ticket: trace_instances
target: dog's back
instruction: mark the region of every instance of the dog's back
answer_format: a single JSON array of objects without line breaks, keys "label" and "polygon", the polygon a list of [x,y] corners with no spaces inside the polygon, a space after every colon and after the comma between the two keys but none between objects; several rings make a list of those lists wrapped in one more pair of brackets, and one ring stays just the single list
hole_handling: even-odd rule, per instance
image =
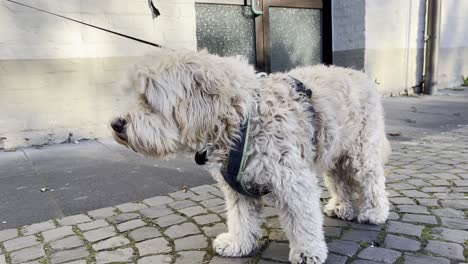
[{"label": "dog's back", "polygon": [[[318,136],[321,143],[318,147],[318,154],[324,162],[329,163],[343,155],[343,152],[354,147],[357,139],[362,137],[363,133],[368,135],[364,136],[370,141],[374,140],[380,147],[382,160],[386,161],[390,152],[390,146],[385,135],[383,110],[381,103],[380,95],[375,84],[362,72],[351,69],[331,66],[317,65],[318,66],[303,67],[292,70],[288,74],[302,81],[308,88],[312,90],[312,103],[319,119]],[[328,168],[334,164],[325,164]]]}]

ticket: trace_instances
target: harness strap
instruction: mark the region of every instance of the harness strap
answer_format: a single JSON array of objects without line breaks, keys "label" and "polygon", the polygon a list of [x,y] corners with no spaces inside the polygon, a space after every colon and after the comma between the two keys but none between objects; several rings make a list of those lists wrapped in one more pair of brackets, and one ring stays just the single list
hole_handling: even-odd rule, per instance
[{"label": "harness strap", "polygon": [[[248,145],[248,136],[250,129],[250,116],[245,123],[240,126],[240,138],[230,150],[228,158],[221,171],[222,176],[232,189],[241,194],[249,197],[258,198],[269,193],[270,191],[262,186],[252,185],[246,186],[246,184],[250,184],[242,181],[242,177],[245,167],[246,157],[246,153]],[[312,96],[312,91],[306,87],[302,82],[291,76],[288,76],[294,81],[291,85],[293,89],[301,95],[310,99]],[[195,153],[195,162],[200,165],[204,165],[208,161],[207,156],[207,150]],[[308,110],[314,114],[315,112],[311,103]],[[256,76],[259,78],[263,78],[266,76],[261,73]]]}]

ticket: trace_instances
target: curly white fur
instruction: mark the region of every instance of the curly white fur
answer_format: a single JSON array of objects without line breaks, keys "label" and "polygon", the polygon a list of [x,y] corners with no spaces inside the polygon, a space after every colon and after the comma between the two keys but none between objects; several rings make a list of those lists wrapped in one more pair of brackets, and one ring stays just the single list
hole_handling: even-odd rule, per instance
[{"label": "curly white fur", "polygon": [[[294,69],[286,74],[274,74],[262,79],[257,79],[254,70],[244,59],[236,57],[223,58],[203,52],[161,50],[148,56],[134,67],[130,74],[127,86],[136,92],[138,102],[135,109],[123,116],[127,122],[124,136],[114,132],[115,139],[139,152],[156,157],[165,157],[180,151],[196,151],[204,149],[208,151],[209,161],[206,167],[218,182],[225,195],[228,212],[228,232],[220,235],[215,239],[213,245],[216,252],[224,256],[245,256],[257,247],[257,240],[261,235],[259,212],[261,207],[260,200],[242,196],[231,189],[220,176],[220,169],[233,143],[239,136],[239,126],[250,114],[251,126],[246,166],[243,179],[247,183],[254,183],[270,187],[280,212],[280,219],[290,241],[290,262],[295,263],[324,263],[328,254],[322,227],[323,219],[320,207],[320,189],[317,178],[326,174],[326,182],[332,197],[324,209],[326,214],[349,220],[379,224],[387,219],[389,207],[385,187],[383,164],[391,151],[384,132],[383,113],[379,95],[373,84],[361,73],[353,70],[335,67],[317,66]],[[291,77],[301,80],[313,93],[311,101],[300,96],[290,85]],[[311,102],[315,110],[315,117],[308,109]],[[359,194],[359,199],[353,199],[353,193]]]}]

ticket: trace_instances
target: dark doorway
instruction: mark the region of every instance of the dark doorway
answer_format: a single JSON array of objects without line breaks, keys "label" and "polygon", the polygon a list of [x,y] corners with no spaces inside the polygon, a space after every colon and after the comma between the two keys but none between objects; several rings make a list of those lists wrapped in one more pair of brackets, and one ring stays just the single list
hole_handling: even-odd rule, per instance
[{"label": "dark doorway", "polygon": [[256,65],[257,70],[268,72],[285,71],[300,65],[312,65],[321,63],[332,64],[331,17],[331,0],[255,0],[253,10],[251,0],[196,0],[197,41],[199,50],[205,48],[210,52],[224,56],[243,55],[248,58],[250,63]]}]

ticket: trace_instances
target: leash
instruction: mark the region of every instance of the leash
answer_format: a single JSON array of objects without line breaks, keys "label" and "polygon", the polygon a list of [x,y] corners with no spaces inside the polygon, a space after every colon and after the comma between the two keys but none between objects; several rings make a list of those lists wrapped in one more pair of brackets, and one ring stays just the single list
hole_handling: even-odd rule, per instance
[{"label": "leash", "polygon": [[[71,18],[54,13],[49,11],[32,6],[12,0],[6,0],[6,1],[19,5],[35,10],[41,12],[55,16],[71,21],[87,26],[100,30],[113,34],[133,40],[139,42],[156,47],[161,48],[162,46],[158,44],[141,39],[124,34],[114,31],[97,26],[87,23]],[[156,11],[159,16],[159,12],[153,5],[151,9],[154,15]]]}]

